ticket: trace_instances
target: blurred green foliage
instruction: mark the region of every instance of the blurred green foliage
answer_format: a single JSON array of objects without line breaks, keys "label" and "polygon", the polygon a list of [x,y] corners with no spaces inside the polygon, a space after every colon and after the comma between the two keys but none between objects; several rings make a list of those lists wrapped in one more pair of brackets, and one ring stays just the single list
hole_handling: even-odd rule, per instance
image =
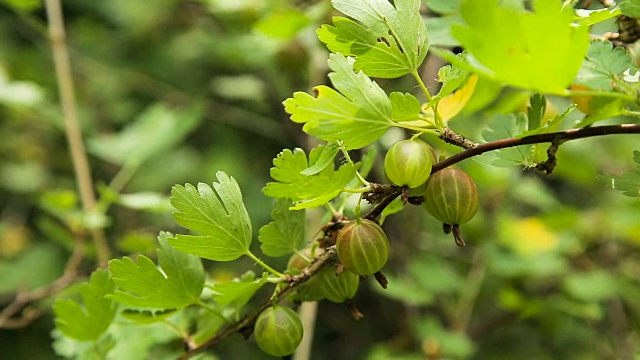
[{"label": "blurred green foliage", "polygon": [[[49,284],[62,274],[79,229],[90,224],[104,228],[117,257],[139,254],[154,257],[158,231],[177,229],[167,204],[173,184],[212,182],[220,169],[237,179],[257,238],[259,227],[270,222],[271,202],[260,190],[268,181],[273,158],[284,148],[315,147],[284,112],[282,100],[325,82],[327,52],[313,32],[335,14],[327,0],[160,0],[153,3],[119,0],[100,2],[69,0],[63,3],[82,126],[99,195],[99,210],[94,214],[82,213],[76,193],[76,184],[67,147],[48,41],[44,9],[38,1],[4,0],[0,4],[0,203],[0,300],[4,308],[18,292]],[[346,309],[328,302],[320,303],[311,359],[511,358],[558,359],[638,358],[640,349],[640,201],[607,189],[596,179],[603,174],[629,173],[636,165],[631,157],[639,142],[636,135],[582,140],[563,145],[558,155],[558,168],[548,177],[528,169],[490,167],[491,159],[480,158],[459,164],[478,182],[482,211],[464,228],[467,247],[459,250],[436,222],[416,206],[387,218],[384,225],[392,246],[392,261],[384,268],[391,284],[383,291],[369,278],[354,298],[365,318],[355,323]],[[30,305],[47,314],[26,328],[0,330],[0,347],[7,358],[24,359],[86,356],[88,344],[70,341],[52,328],[51,297]],[[181,353],[180,337],[155,320],[147,326],[132,326],[125,319],[114,324],[96,346],[118,359],[173,358]],[[521,111],[529,96],[482,80],[468,106],[450,126],[471,139],[481,139],[492,114]],[[437,16],[425,20],[432,44],[458,46],[450,27],[461,22],[458,1],[424,1]],[[268,358],[237,335],[225,340],[201,358]],[[250,259],[207,267],[208,277],[221,280],[238,278],[254,265]],[[220,320],[198,319],[200,332],[192,336],[198,344],[222,327]],[[387,92],[413,87],[408,79],[380,80]],[[383,149],[405,134],[390,130],[376,146]],[[87,288],[70,286],[60,297],[85,295]],[[566,99],[552,98],[548,106],[564,110],[569,104]],[[384,182],[384,174],[378,165],[370,177]],[[93,270],[89,261],[80,268],[85,276]],[[239,285],[256,284],[261,281],[245,277]],[[579,121],[582,115],[574,112],[567,121]],[[618,123],[631,120],[620,117],[607,122]]]}]

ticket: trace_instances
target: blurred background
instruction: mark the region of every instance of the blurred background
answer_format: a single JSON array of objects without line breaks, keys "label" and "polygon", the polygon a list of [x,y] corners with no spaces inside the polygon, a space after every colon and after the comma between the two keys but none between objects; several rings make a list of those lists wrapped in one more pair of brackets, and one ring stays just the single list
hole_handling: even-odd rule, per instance
[{"label": "blurred background", "polygon": [[[218,169],[232,175],[240,185],[255,232],[270,220],[272,201],[262,194],[274,158],[283,148],[309,148],[315,145],[284,112],[282,102],[296,91],[311,91],[313,86],[327,83],[327,51],[314,34],[316,29],[336,15],[328,0],[211,0],[99,1],[65,0],[63,6],[81,124],[101,209],[89,218],[82,213],[63,124],[44,8],[39,0],[1,0],[0,5],[0,279],[0,309],[13,302],[17,292],[40,288],[60,277],[74,246],[74,231],[89,223],[103,227],[115,257],[133,254],[154,256],[158,231],[182,231],[173,221],[167,195],[174,184],[212,182]],[[557,170],[548,177],[534,170],[490,166],[491,158],[470,159],[460,164],[475,179],[480,190],[481,210],[462,230],[468,245],[461,250],[421,208],[412,206],[388,218],[384,225],[392,245],[392,258],[384,270],[390,282],[386,291],[370,280],[364,281],[354,301],[366,317],[355,322],[346,307],[326,302],[319,304],[311,359],[423,359],[427,358],[526,359],[637,359],[640,355],[640,202],[604,187],[597,176],[633,170],[632,151],[640,149],[638,136],[626,135],[569,142],[560,148]],[[61,359],[65,345],[52,337],[51,296],[28,305],[42,315],[27,322],[0,329],[0,348],[7,359]],[[494,114],[524,111],[529,94],[482,81],[469,105],[450,125],[475,142]],[[449,27],[461,21],[456,12],[459,1],[425,1],[423,7],[432,44],[457,48]],[[128,335],[146,347],[128,353],[127,359],[170,359],[181,343],[164,330],[150,327],[145,334]],[[210,349],[218,358],[269,358],[237,334]],[[211,279],[230,279],[253,267],[250,260],[225,263],[204,262]],[[409,134],[391,130],[376,146],[380,151],[370,180],[384,182],[381,161],[387,146]],[[378,81],[386,91],[419,92],[411,78]],[[429,55],[422,76],[434,92],[436,73],[443,61]],[[550,99],[549,111],[563,111],[570,103],[565,99]],[[94,269],[96,262],[86,261],[79,270],[86,275]],[[455,150],[426,138],[435,147],[451,155]],[[324,224],[316,222],[308,228],[309,238]],[[615,31],[613,21],[595,30]],[[270,260],[283,269],[287,258]],[[570,121],[583,117],[576,111]],[[609,123],[630,121],[619,117]],[[269,295],[258,293],[259,302]]]}]

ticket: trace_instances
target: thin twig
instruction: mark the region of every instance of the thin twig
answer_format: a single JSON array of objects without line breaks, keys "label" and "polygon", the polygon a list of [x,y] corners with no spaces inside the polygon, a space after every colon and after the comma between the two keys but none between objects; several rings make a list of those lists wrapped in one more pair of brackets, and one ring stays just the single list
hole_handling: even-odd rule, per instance
[{"label": "thin twig", "polygon": [[321,271],[324,267],[337,260],[337,254],[334,248],[329,248],[326,252],[322,254],[308,267],[300,274],[292,276],[287,286],[278,292],[274,299],[268,299],[261,304],[258,308],[227,327],[216,335],[198,346],[189,350],[177,359],[181,360],[188,359],[232,334],[251,327],[259,314],[266,309],[274,304],[283,300],[296,288],[304,283]]},{"label": "thin twig", "polygon": [[[83,141],[81,128],[78,119],[76,102],[70,61],[67,46],[61,5],[59,0],[45,0],[49,28],[49,32],[61,104],[65,122],[65,131],[70,150],[74,170],[79,189],[83,209],[88,213],[95,208],[96,201],[89,164]],[[104,233],[100,228],[91,229],[96,248],[99,263],[104,266],[111,257],[109,248]]]},{"label": "thin twig", "polygon": [[620,125],[614,125],[590,127],[575,129],[559,132],[531,135],[520,138],[512,138],[504,139],[477,145],[476,147],[464,150],[433,165],[432,170],[432,174],[459,162],[486,152],[523,145],[552,142],[556,139],[561,142],[584,138],[616,134],[640,134],[640,124],[622,124]]}]

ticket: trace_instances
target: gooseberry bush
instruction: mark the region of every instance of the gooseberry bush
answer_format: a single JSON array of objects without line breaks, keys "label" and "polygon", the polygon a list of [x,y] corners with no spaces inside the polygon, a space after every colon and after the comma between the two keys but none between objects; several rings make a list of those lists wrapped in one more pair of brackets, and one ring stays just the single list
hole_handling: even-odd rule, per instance
[{"label": "gooseberry bush", "polygon": [[[111,359],[114,342],[107,330],[117,322],[143,327],[159,322],[183,341],[184,349],[179,358],[198,356],[235,332],[254,339],[260,349],[273,356],[292,355],[302,340],[305,329],[295,309],[302,302],[326,300],[345,304],[356,320],[364,315],[353,301],[359,286],[366,282],[377,282],[382,290],[390,284],[383,273],[396,241],[385,234],[384,220],[412,206],[422,207],[444,226],[427,231],[453,233],[452,248],[465,246],[461,228],[482,210],[488,200],[464,169],[466,159],[477,158],[486,168],[519,167],[548,174],[563,165],[556,156],[566,142],[596,136],[640,133],[638,123],[600,123],[618,116],[638,120],[639,72],[627,50],[615,37],[590,39],[590,27],[621,17],[640,18],[640,3],[626,0],[616,5],[577,12],[572,1],[538,0],[532,3],[466,0],[441,20],[452,20],[449,33],[459,46],[455,48],[430,46],[430,23],[425,24],[420,0],[332,0],[332,5],[339,14],[317,30],[318,39],[328,48],[329,85],[317,85],[312,92],[296,92],[282,103],[291,120],[321,143],[311,150],[285,149],[274,158],[270,181],[262,192],[273,200],[272,221],[259,229],[260,254],[251,250],[254,228],[244,202],[242,191],[231,173],[218,172],[213,183],[174,185],[170,197],[175,222],[186,230],[179,234],[163,232],[158,236],[157,262],[143,255],[110,260],[107,269],[95,270],[88,281],[78,286],[81,300],[60,297],[53,305],[59,341],[79,343],[75,356],[91,353]],[[454,120],[465,111],[474,112],[472,100],[482,86],[486,102],[496,98],[504,87],[530,98],[523,112],[493,115],[488,122],[457,129]],[[246,258],[259,266],[230,281],[210,282],[202,264],[204,259],[217,263],[237,261]],[[639,171],[615,175],[602,174],[602,183],[629,196],[640,196],[640,152],[633,153]],[[438,88],[428,88],[421,71],[428,52],[449,62],[437,71]],[[379,141],[392,127],[404,135],[391,144],[379,161]],[[399,91],[385,91],[384,84],[399,77],[412,77],[415,86]],[[322,222],[307,226],[306,210],[321,209]],[[567,106],[549,115],[549,98],[554,97]],[[290,257],[287,268],[273,266],[271,259]],[[466,344],[450,354],[463,357],[472,355]],[[441,354],[441,350],[428,348],[427,354]],[[375,171],[385,175],[373,181]],[[475,241],[466,236],[466,245]]]}]

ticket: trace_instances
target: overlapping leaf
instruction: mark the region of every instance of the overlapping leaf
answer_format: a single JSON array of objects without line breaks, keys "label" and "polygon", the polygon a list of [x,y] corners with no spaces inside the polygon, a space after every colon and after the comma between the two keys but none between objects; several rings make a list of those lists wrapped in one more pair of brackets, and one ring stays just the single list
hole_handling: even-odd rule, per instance
[{"label": "overlapping leaf", "polygon": [[152,260],[142,255],[138,256],[137,263],[129,257],[125,257],[121,260],[114,259],[109,262],[109,269],[118,288],[109,298],[127,306],[143,309],[168,309],[181,308],[198,302],[204,285],[205,276],[201,260],[196,256],[183,253],[172,248],[166,240],[172,235],[163,231],[158,238],[161,247],[158,251],[158,264],[161,270],[154,264]]},{"label": "overlapping leaf", "polygon": [[217,172],[218,183],[213,182],[213,188],[206,184],[200,183],[197,188],[190,184],[173,186],[170,202],[178,211],[174,213],[174,218],[178,224],[186,228],[199,233],[200,235],[179,235],[168,241],[172,246],[183,252],[218,261],[229,261],[234,260],[247,253],[252,239],[251,225],[249,217],[243,203],[241,192],[235,180],[223,172]]},{"label": "overlapping leaf", "polygon": [[277,200],[271,214],[273,221],[261,228],[259,232],[259,240],[261,243],[261,249],[264,254],[273,257],[277,257],[289,254],[303,248],[305,241],[305,212],[300,210],[291,210],[292,203],[289,199],[281,198]]},{"label": "overlapping leaf", "polygon": [[241,277],[227,282],[215,284],[212,288],[213,292],[213,296],[217,303],[221,305],[231,305],[237,308],[240,308],[246,304],[260,287],[266,283],[266,275],[261,278],[255,279],[255,274],[252,272],[248,272]]},{"label": "overlapping leaf", "polygon": [[594,90],[613,91],[612,81],[619,80],[623,77],[623,73],[627,70],[634,72],[638,70],[633,63],[631,57],[624,48],[620,47],[614,48],[612,43],[607,40],[598,40],[591,43],[584,61],[576,78],[575,84],[584,85]]},{"label": "overlapping leaf", "polygon": [[441,53],[451,62],[504,83],[545,93],[564,94],[566,89],[572,82],[584,57],[589,43],[588,26],[574,26],[573,21],[573,10],[569,5],[563,8],[561,2],[553,0],[539,0],[534,3],[534,11],[530,12],[520,7],[500,5],[494,0],[465,0],[460,9],[467,26],[453,26],[452,33],[470,53],[469,60],[465,62],[455,58],[451,54]]},{"label": "overlapping leaf", "polygon": [[420,0],[396,0],[393,5],[387,0],[332,0],[334,8],[357,21],[342,17],[333,17],[334,26],[324,25],[317,31],[319,39],[333,52],[355,57],[355,69],[364,71],[368,76],[386,78],[395,78],[416,70],[423,61],[428,49],[428,38],[425,25],[419,11]]},{"label": "overlapping leaf", "polygon": [[[489,129],[483,131],[482,136],[487,142],[501,140],[507,138],[512,138],[516,137],[527,130],[528,121],[526,115],[521,113],[517,115],[511,114],[506,115],[502,114],[496,114],[489,124]],[[535,165],[531,157],[531,145],[526,145],[498,150],[486,155],[493,157],[491,164],[495,166],[516,166],[520,165],[529,166]]]},{"label": "overlapping leaf", "polygon": [[114,291],[115,285],[109,274],[106,270],[98,269],[92,273],[90,281],[81,285],[80,290],[84,306],[70,299],[58,299],[54,305],[54,311],[56,316],[55,321],[57,328],[66,336],[82,341],[96,341],[107,329],[114,317],[116,312],[116,308],[111,299],[105,297]]},{"label": "overlapping leaf", "polygon": [[296,210],[321,206],[328,202],[340,193],[355,175],[355,166],[348,164],[342,165],[337,171],[332,167],[328,167],[316,175],[304,176],[301,172],[316,163],[324,146],[319,146],[311,151],[308,161],[304,150],[296,148],[292,151],[287,149],[281,152],[274,160],[274,166],[270,172],[272,178],[278,182],[270,182],[262,189],[265,195],[276,198],[290,198],[295,202],[291,209]]},{"label": "overlapping leaf", "polygon": [[293,98],[287,99],[284,103],[286,112],[291,114],[291,120],[298,123],[305,123],[303,130],[309,134],[326,141],[342,140],[346,150],[360,148],[370,144],[382,136],[389,126],[393,125],[391,103],[385,92],[374,82],[362,72],[355,73],[353,69],[353,58],[345,58],[342,54],[330,54],[329,65],[333,71],[329,76],[336,90],[325,86],[319,86],[314,88],[317,94],[316,98],[304,92],[296,92]]},{"label": "overlapping leaf", "polygon": [[634,160],[636,163],[636,170],[633,172],[624,173],[620,175],[604,175],[599,178],[599,180],[612,189],[620,191],[626,196],[633,197],[640,197],[640,151],[634,151]]}]

